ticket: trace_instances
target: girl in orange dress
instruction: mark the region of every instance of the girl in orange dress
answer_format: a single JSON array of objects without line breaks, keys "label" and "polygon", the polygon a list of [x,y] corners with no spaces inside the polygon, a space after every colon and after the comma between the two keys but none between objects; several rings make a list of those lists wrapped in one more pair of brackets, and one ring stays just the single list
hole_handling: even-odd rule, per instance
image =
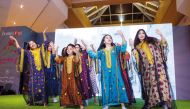
[{"label": "girl in orange dress", "polygon": [[69,44],[66,49],[66,56],[62,57],[55,56],[57,57],[55,59],[57,63],[61,63],[63,64],[62,75],[62,83],[61,96],[60,98],[61,102],[61,106],[74,106],[79,105],[80,107],[80,109],[82,109],[84,108],[83,105],[81,93],[79,91],[77,87],[76,79],[79,73],[78,71],[79,59],[77,54],[75,54],[75,46],[73,44]]}]

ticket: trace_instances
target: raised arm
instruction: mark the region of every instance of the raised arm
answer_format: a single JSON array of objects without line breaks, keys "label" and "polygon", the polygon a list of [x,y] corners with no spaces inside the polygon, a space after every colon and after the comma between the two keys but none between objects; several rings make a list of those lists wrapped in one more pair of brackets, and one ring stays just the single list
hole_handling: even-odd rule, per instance
[{"label": "raised arm", "polygon": [[58,55],[58,49],[59,47],[58,46],[54,44],[52,48],[52,54],[57,55]]},{"label": "raised arm", "polygon": [[54,52],[56,56],[55,57],[55,62],[59,64],[64,62],[64,58],[65,59],[63,56],[58,56],[58,48],[60,47],[56,47],[56,51]]},{"label": "raised arm", "polygon": [[46,30],[47,32],[48,27],[46,27],[43,32],[44,43],[46,40],[47,42]]},{"label": "raised arm", "polygon": [[97,52],[96,51],[94,47],[93,44],[90,44],[91,49],[92,47],[93,52]]},{"label": "raised arm", "polygon": [[168,46],[168,44],[165,38],[162,33],[159,29],[156,29],[156,32],[161,38],[160,42],[159,40],[158,42],[161,48],[161,52],[164,63],[165,62],[167,61],[168,51],[169,51]]},{"label": "raised arm", "polygon": [[131,59],[132,57],[132,62],[133,66],[138,73],[141,74],[142,72],[143,66],[141,61],[140,60],[140,56],[137,50],[136,49],[132,49],[131,54],[132,54]]},{"label": "raised arm", "polygon": [[11,36],[9,38],[15,42],[16,49],[17,48],[21,48],[18,42],[15,37]]},{"label": "raised arm", "polygon": [[90,57],[95,59],[96,58],[100,58],[101,56],[101,52],[100,51],[96,52],[95,52],[89,49],[86,43],[82,40],[81,41],[83,45],[87,50],[87,52]]},{"label": "raised arm", "polygon": [[126,52],[127,44],[126,40],[121,30],[118,30],[117,32],[120,36],[122,39],[122,45],[120,46],[116,46],[116,51],[119,52]]},{"label": "raised arm", "polygon": [[75,37],[74,41],[74,45],[77,44],[77,39]]},{"label": "raised arm", "polygon": [[155,32],[161,37],[160,43],[161,45],[166,47],[167,46],[167,42],[161,31],[158,29],[157,28]]},{"label": "raised arm", "polygon": [[155,32],[161,37],[161,40],[166,40],[163,35],[161,31],[158,29],[157,28]]},{"label": "raised arm", "polygon": [[122,44],[125,44],[126,42],[126,40],[124,36],[122,31],[120,30],[118,30],[117,33],[121,36],[122,40]]},{"label": "raised arm", "polygon": [[129,40],[129,44],[132,50],[133,48],[134,50],[134,42],[130,37]]},{"label": "raised arm", "polygon": [[82,40],[81,41],[81,42],[84,47],[84,49],[89,49],[86,47],[88,47],[86,43]]}]

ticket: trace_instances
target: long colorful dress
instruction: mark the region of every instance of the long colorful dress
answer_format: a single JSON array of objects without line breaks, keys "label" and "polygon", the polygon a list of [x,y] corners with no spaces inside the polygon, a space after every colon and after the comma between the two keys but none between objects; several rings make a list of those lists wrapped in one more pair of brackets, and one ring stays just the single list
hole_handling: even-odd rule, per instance
[{"label": "long colorful dress", "polygon": [[82,102],[82,97],[77,85],[77,80],[78,72],[79,72],[78,70],[79,62],[76,62],[75,60],[75,56],[69,56],[67,57],[56,57],[55,59],[57,63],[63,63],[62,76],[62,86],[60,99],[61,104],[59,105],[64,106],[69,106],[80,105],[84,104]]},{"label": "long colorful dress", "polygon": [[165,41],[159,41],[157,39],[155,44],[153,44],[145,42],[141,42],[136,48],[138,52],[139,59],[137,59],[138,64],[139,68],[139,72],[141,73],[142,81],[143,93],[143,97],[145,100],[145,106],[148,108],[155,106],[159,103],[161,103],[166,102],[171,103],[171,99],[169,82],[166,65],[166,58],[165,51],[167,48],[167,42]]},{"label": "long colorful dress", "polygon": [[46,78],[46,91],[47,101],[49,96],[54,96],[54,97],[58,95],[58,88],[59,84],[58,86],[59,73],[58,66],[56,64],[55,59],[55,55],[53,54],[49,51],[47,51],[46,56],[46,63],[47,63],[45,68],[44,70]]},{"label": "long colorful dress", "polygon": [[95,53],[91,50],[88,51],[89,56],[92,58],[97,58],[101,60],[101,80],[102,98],[102,104],[103,106],[112,105],[117,105],[121,103],[128,103],[128,99],[127,95],[126,90],[122,76],[121,68],[120,65],[118,57],[120,52],[125,52],[126,50],[126,44],[121,45],[123,46],[115,46],[111,48],[113,49],[108,50],[102,49]]},{"label": "long colorful dress", "polygon": [[37,48],[33,50],[26,50],[19,48],[18,50],[21,55],[22,55],[20,59],[22,60],[20,65],[23,66],[25,66],[26,65],[21,65],[24,61],[23,59],[25,53],[25,59],[27,59],[25,63],[27,63],[26,69],[25,67],[25,72],[23,72],[23,82],[25,82],[22,88],[24,96],[24,100],[25,99],[27,104],[30,105],[44,105],[45,101],[45,79],[44,68],[43,55],[42,50],[41,48]]},{"label": "long colorful dress", "polygon": [[95,60],[93,59],[89,60],[92,62],[89,63],[90,65],[89,64],[90,68],[89,66],[90,72],[90,76],[91,84],[93,92],[93,94],[94,96],[99,93],[99,92],[96,80],[96,75],[95,64]]},{"label": "long colorful dress", "polygon": [[90,79],[90,75],[89,73],[90,71],[88,65],[88,55],[86,51],[87,50],[83,50],[80,57],[79,66],[79,71],[78,86],[80,91],[82,95],[83,100],[86,100],[92,98],[92,88]]},{"label": "long colorful dress", "polygon": [[[140,92],[142,92],[141,87],[142,89],[141,85],[141,81],[137,65],[136,58],[135,59],[136,55],[134,53],[131,53],[128,64],[128,66],[127,66],[129,70],[128,71],[129,77],[131,81],[133,90],[134,91],[134,95],[137,99],[138,98],[142,97],[142,93]],[[131,51],[133,52],[133,50]]]},{"label": "long colorful dress", "polygon": [[128,97],[129,103],[132,104],[130,103],[135,103],[136,102],[135,99],[131,83],[128,72],[129,71],[127,67],[128,64],[126,63],[128,63],[126,57],[127,59],[127,53],[126,55],[127,51],[126,53],[120,53],[119,57],[119,61],[121,65],[122,74],[122,78],[123,78],[126,90]]}]

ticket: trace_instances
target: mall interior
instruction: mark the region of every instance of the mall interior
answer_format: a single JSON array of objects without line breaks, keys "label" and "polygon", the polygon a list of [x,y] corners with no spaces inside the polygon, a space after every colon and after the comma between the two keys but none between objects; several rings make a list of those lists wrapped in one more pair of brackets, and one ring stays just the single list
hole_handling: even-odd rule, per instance
[{"label": "mall interior", "polygon": [[[67,34],[75,34],[75,39],[79,35],[86,32],[86,36],[79,36],[87,42],[91,33],[87,31],[93,30],[100,32],[95,34],[102,34],[101,31],[112,34],[112,32],[108,32],[101,28],[106,28],[111,31],[115,28],[129,28],[135,26],[134,31],[144,26],[142,25],[148,26],[145,28],[150,28],[148,34],[152,35],[150,31],[158,27],[166,34],[168,35],[166,39],[170,39],[171,43],[168,45],[173,47],[168,52],[172,51],[172,55],[168,55],[169,59],[173,59],[171,62],[173,69],[171,75],[174,79],[170,79],[174,84],[168,86],[175,87],[169,92],[176,96],[172,98],[171,109],[186,109],[190,109],[190,86],[189,88],[190,80],[190,38],[190,0],[0,0],[0,78],[0,109],[55,109],[60,108],[73,109],[77,108],[86,109],[109,109],[150,109],[143,107],[145,101],[141,95],[140,99],[135,97],[137,103],[132,103],[130,104],[126,103],[124,108],[119,105],[109,106],[107,107],[102,105],[102,97],[104,93],[102,95],[96,94],[96,104],[93,97],[87,100],[83,100],[84,107],[74,106],[62,107],[61,104],[64,104],[61,99],[62,93],[62,88],[58,89],[59,94],[54,98],[58,101],[54,103],[50,99],[48,105],[44,106],[32,104],[28,105],[26,98],[22,92],[20,92],[20,88],[24,83],[21,79],[22,72],[21,74],[17,68],[22,56],[17,53],[17,49],[14,42],[10,37],[11,36],[15,37],[18,41],[22,49],[27,47],[28,42],[32,40],[36,42],[36,44],[42,44],[44,41],[44,33],[48,41],[54,42],[55,44],[60,42],[58,37],[60,32],[66,40],[61,42],[62,43],[69,44],[65,42],[73,43],[74,39],[73,36],[67,36]],[[158,104],[155,106],[149,108],[151,109],[169,109],[171,108],[166,108]],[[97,43],[93,39],[89,42]],[[97,77],[95,81],[99,81]],[[62,81],[60,80],[59,87]],[[132,32],[132,29],[128,30]],[[129,33],[128,31],[123,33]],[[99,40],[97,41],[99,46]],[[76,29],[80,31],[75,31]],[[127,38],[127,43],[129,42]],[[26,62],[25,64],[30,64]]]}]

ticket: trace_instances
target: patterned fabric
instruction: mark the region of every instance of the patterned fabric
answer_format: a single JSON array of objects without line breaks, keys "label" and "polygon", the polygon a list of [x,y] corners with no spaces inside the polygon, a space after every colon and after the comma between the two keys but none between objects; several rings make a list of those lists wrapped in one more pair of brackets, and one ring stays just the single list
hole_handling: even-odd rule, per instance
[{"label": "patterned fabric", "polygon": [[34,63],[36,67],[37,70],[41,70],[42,68],[42,67],[41,63],[42,65],[41,61],[41,57],[40,48],[37,48],[33,50],[30,50],[31,54],[32,55],[34,59]]},{"label": "patterned fabric", "polygon": [[71,64],[68,64],[73,66],[72,67],[72,72],[70,73],[66,72],[68,71],[67,69],[67,65],[68,67],[67,63],[68,57],[56,57],[56,59],[55,59],[57,63],[61,63],[63,64],[62,75],[61,74],[62,81],[62,85],[61,94],[60,98],[61,106],[66,106],[81,105],[83,104],[82,99],[82,97],[77,86],[77,80],[75,76],[75,75],[78,71],[76,70],[79,70],[75,67],[77,67],[79,63],[76,63],[74,58],[74,56],[72,60],[73,60]]},{"label": "patterned fabric", "polygon": [[126,90],[122,76],[121,71],[120,63],[118,61],[118,57],[120,52],[125,52],[126,50],[126,44],[125,44],[121,46],[116,46],[112,49],[110,53],[111,57],[111,68],[108,68],[106,64],[106,56],[104,50],[99,50],[97,54],[90,50],[88,53],[91,58],[97,58],[101,60],[101,78],[102,100],[102,104],[103,106],[110,105],[117,105],[121,103],[128,103],[128,99],[127,95]]},{"label": "patterned fabric", "polygon": [[90,78],[93,91],[93,95],[95,95],[99,93],[97,84],[96,79],[96,74],[95,67],[95,63],[93,59],[92,62],[89,69],[90,69]]},{"label": "patterned fabric", "polygon": [[90,71],[88,67],[88,55],[86,51],[84,50],[83,50],[81,55],[80,58],[79,69],[82,69],[80,70],[79,71],[83,70],[81,71],[83,72],[79,72],[79,76],[78,80],[79,78],[78,82],[78,86],[82,95],[83,100],[86,100],[92,98],[92,90],[93,92],[90,79]]},{"label": "patterned fabric", "polygon": [[45,55],[47,64],[46,67],[49,68],[50,68],[51,64],[51,52],[50,51],[46,51],[46,57]]},{"label": "patterned fabric", "polygon": [[[41,60],[42,54],[41,55],[41,50],[39,47],[37,51],[34,53],[38,55],[34,55],[31,51],[32,50],[24,50],[24,51],[26,55],[26,59],[28,60],[25,60],[27,64],[27,68],[25,68],[25,71],[22,76],[24,77],[23,82],[27,82],[26,83],[22,83],[24,84],[23,87],[24,97],[27,103],[27,104],[32,105],[43,105],[45,102],[45,77],[43,69],[44,68],[43,63],[42,61],[38,62],[37,66],[36,64],[37,60]],[[20,47],[18,50],[20,54],[21,50]],[[39,66],[40,65],[42,66]]]},{"label": "patterned fabric", "polygon": [[163,46],[158,40],[157,43],[155,45],[151,44],[148,44],[148,48],[149,47],[154,60],[153,64],[149,63],[147,56],[143,50],[144,49],[137,49],[139,53],[140,61],[139,59],[140,71],[142,78],[143,93],[145,101],[145,105],[149,108],[157,105],[158,103],[163,102],[171,103],[171,99],[169,83],[168,76],[166,68],[165,64],[164,66],[165,61],[165,57],[163,52],[167,47],[168,46]]},{"label": "patterned fabric", "polygon": [[50,60],[50,63],[47,67],[46,66],[44,70],[46,78],[46,92],[47,100],[49,96],[57,96],[58,94],[58,78],[57,69],[58,71],[54,58],[55,60],[55,55],[50,54],[50,58],[48,55],[49,59],[47,60]]},{"label": "patterned fabric", "polygon": [[127,64],[126,53],[120,53],[119,60],[121,61],[119,61],[121,65],[122,73],[122,77],[124,81],[125,86],[129,101],[129,103],[135,103],[136,102],[135,99],[132,87],[131,82],[129,78],[128,72],[129,73],[127,68]]},{"label": "patterned fabric", "polygon": [[136,47],[143,50],[146,56],[148,61],[149,61],[150,64],[153,64],[153,59],[152,54],[149,47],[147,42],[142,42]]},{"label": "patterned fabric", "polygon": [[107,50],[104,49],[105,54],[106,58],[106,62],[107,68],[111,68],[112,63],[111,62],[111,51],[113,48],[109,49],[111,50]]}]

